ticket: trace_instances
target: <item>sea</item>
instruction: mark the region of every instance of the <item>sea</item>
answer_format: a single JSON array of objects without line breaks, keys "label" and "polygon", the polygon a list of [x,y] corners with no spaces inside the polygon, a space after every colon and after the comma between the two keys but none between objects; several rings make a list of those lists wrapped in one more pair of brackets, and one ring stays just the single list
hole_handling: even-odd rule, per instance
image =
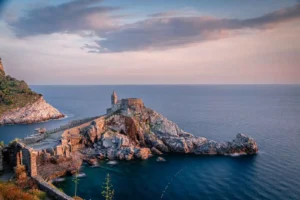
[{"label": "sea", "polygon": [[[205,156],[164,154],[165,162],[156,162],[156,155],[147,160],[139,160],[110,162],[106,160],[101,161],[97,167],[93,167],[83,164],[80,170],[81,175],[79,179],[77,195],[87,200],[93,200],[104,199],[101,194],[106,177],[109,173],[114,191],[114,200],[154,200],[158,199],[173,200],[217,200],[221,199],[228,200],[240,199],[247,200],[258,199],[281,200],[300,200],[300,85],[123,85],[103,86],[98,85],[94,86],[30,86],[33,90],[44,95],[45,99],[68,117],[63,119],[28,125],[0,126],[0,141],[7,143],[15,138],[21,138],[31,134],[39,127],[50,129],[58,127],[72,120],[104,114],[106,110],[110,105],[110,95],[114,89],[120,98],[138,97],[143,99],[146,106],[157,111],[176,123],[184,130],[198,136],[202,136],[217,141],[226,141],[231,140],[239,133],[244,133],[254,138],[258,142],[259,154],[252,156]],[[68,176],[53,184],[71,196],[75,195],[73,177]]]}]

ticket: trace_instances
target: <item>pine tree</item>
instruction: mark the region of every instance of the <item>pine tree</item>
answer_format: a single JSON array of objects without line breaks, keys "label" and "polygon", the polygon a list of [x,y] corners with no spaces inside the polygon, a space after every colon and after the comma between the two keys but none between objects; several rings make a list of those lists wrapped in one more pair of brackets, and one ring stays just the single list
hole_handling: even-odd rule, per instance
[{"label": "pine tree", "polygon": [[105,199],[106,200],[113,200],[114,194],[113,185],[111,183],[110,176],[111,175],[107,174],[105,181],[103,184],[102,189],[103,187],[102,195]]}]

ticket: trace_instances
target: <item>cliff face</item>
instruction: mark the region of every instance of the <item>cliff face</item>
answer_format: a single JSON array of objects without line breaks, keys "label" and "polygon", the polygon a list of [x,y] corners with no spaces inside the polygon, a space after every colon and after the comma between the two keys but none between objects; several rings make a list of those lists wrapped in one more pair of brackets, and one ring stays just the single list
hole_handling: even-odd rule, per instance
[{"label": "cliff face", "polygon": [[64,117],[64,115],[45,101],[42,96],[39,99],[32,103],[28,104],[23,107],[14,109],[7,112],[6,112],[0,116],[0,125],[11,124],[26,124],[40,122],[52,119],[58,119]]},{"label": "cliff face", "polygon": [[31,90],[25,81],[21,81],[14,78],[10,76],[5,74],[1,59],[0,57],[0,125],[11,124],[28,123],[32,123],[39,122],[51,119],[55,119],[63,117],[64,115],[47,103],[46,103],[41,94],[38,94]]}]

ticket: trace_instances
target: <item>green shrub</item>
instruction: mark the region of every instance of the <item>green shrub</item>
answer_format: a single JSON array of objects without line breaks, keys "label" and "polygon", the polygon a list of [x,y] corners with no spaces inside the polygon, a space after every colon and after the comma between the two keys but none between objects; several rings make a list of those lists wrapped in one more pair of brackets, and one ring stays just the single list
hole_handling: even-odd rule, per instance
[{"label": "green shrub", "polygon": [[45,200],[47,196],[46,193],[38,189],[31,189],[27,191],[29,192],[28,193],[32,194],[33,196],[37,197],[41,200]]},{"label": "green shrub", "polygon": [[18,107],[22,107],[29,103],[33,102],[38,99],[41,95],[34,92],[30,89],[26,82],[22,80],[20,81],[10,76],[9,75],[5,76],[2,74],[0,74],[0,114],[11,109]]}]

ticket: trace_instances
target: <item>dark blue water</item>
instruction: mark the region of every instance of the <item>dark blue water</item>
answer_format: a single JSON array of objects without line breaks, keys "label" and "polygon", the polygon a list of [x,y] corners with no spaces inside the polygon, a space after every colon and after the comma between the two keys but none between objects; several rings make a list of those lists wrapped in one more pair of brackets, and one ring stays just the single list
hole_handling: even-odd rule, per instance
[{"label": "dark blue water", "polygon": [[[226,199],[230,200],[237,199],[300,199],[300,85],[281,86],[277,85],[231,86],[221,86],[217,85],[201,86],[193,85],[189,86],[34,86],[33,89],[38,92],[44,94],[46,100],[68,115],[67,119],[31,125],[21,125],[0,127],[0,140],[7,142],[17,137],[22,137],[31,133],[37,127],[53,128],[65,123],[69,120],[103,114],[110,103],[110,94],[114,88],[120,97],[143,97],[146,106],[156,110],[178,124],[183,129],[196,135],[202,136],[219,141],[224,140],[231,140],[239,131],[255,138],[259,146],[260,151],[257,156],[225,157],[219,156],[179,156],[169,155],[165,156],[167,162],[161,163],[156,162],[154,157],[145,161],[138,161],[120,162],[114,166],[107,165],[107,161],[103,161],[100,168],[91,168],[84,165],[81,170],[88,176],[80,179],[78,195],[86,199],[101,199],[102,184],[107,173],[111,175],[115,191],[115,199],[148,200],[161,199]],[[61,188],[68,194],[73,195],[73,185],[72,178],[68,177],[66,181],[56,185]]]}]

